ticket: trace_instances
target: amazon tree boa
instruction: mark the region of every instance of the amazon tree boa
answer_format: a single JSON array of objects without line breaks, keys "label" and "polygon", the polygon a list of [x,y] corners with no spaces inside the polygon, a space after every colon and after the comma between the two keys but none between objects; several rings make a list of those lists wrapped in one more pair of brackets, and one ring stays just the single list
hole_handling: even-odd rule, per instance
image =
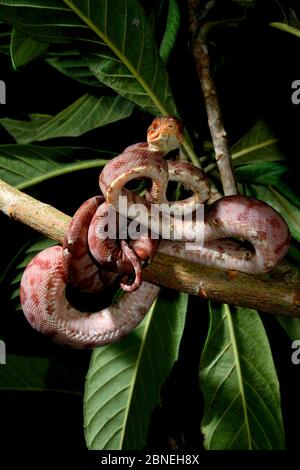
[{"label": "amazon tree boa", "polygon": [[[63,247],[57,246],[45,249],[32,259],[23,273],[20,289],[21,304],[25,315],[32,327],[50,336],[57,342],[80,348],[90,348],[114,342],[134,329],[141,321],[149,310],[159,292],[159,287],[144,281],[142,277],[142,269],[158,251],[226,270],[236,270],[248,273],[262,273],[271,270],[285,255],[289,246],[290,236],[287,225],[280,215],[264,202],[244,196],[228,196],[218,200],[206,209],[203,226],[204,243],[198,243],[194,250],[185,250],[185,241],[152,239],[147,232],[134,240],[104,238],[101,234],[107,223],[107,215],[111,205],[118,213],[120,196],[126,197],[128,208],[135,204],[142,204],[147,207],[145,224],[156,223],[160,232],[163,225],[163,215],[156,213],[150,214],[151,205],[169,202],[173,210],[182,209],[193,212],[199,203],[203,203],[208,199],[210,190],[207,179],[202,170],[189,163],[166,161],[164,157],[168,152],[179,147],[183,138],[182,125],[175,117],[156,118],[148,129],[147,142],[135,144],[127,148],[105,166],[100,175],[100,188],[103,195],[94,197],[85,202],[76,212],[65,236]],[[84,292],[104,294],[106,285],[112,283],[121,274],[121,287],[127,292],[110,306],[91,314],[80,311],[71,304],[66,293],[67,284]],[[193,192],[192,196],[182,201],[168,202],[166,193],[168,181],[178,181]],[[151,181],[151,185],[142,197],[124,187],[129,181],[138,178],[145,178]],[[195,231],[196,222],[192,222],[192,234],[187,230],[189,242]],[[173,225],[184,224],[185,221],[173,219]],[[252,248],[246,247],[237,240],[245,240]],[[133,274],[135,279],[130,284],[129,277]]]}]

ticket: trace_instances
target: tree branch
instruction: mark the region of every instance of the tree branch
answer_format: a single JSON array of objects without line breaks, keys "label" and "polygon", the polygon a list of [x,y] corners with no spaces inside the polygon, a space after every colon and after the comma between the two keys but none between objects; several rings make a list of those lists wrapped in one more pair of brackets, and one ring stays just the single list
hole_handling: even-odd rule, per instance
[{"label": "tree branch", "polygon": [[0,181],[0,210],[13,219],[20,221],[48,237],[57,241],[62,244],[64,235],[71,220],[71,218],[60,211],[47,204],[45,204],[20,191],[1,180]]},{"label": "tree branch", "polygon": [[199,24],[200,4],[199,0],[189,0],[190,31],[193,51],[197,71],[203,94],[208,119],[208,123],[215,152],[215,155],[225,196],[238,194],[232,163],[230,150],[226,132],[224,128],[219,102],[215,86],[210,71],[210,61],[207,46],[204,38],[199,29]]},{"label": "tree branch", "polygon": [[[159,253],[144,271],[144,278],[149,282],[220,302],[244,306],[275,314],[287,316],[300,316],[300,273],[285,262],[280,263],[271,273],[256,276],[235,272],[227,272],[197,264]],[[47,236],[61,243],[70,222],[71,218],[58,210],[23,193],[0,180],[0,209],[11,218],[24,223]]]}]

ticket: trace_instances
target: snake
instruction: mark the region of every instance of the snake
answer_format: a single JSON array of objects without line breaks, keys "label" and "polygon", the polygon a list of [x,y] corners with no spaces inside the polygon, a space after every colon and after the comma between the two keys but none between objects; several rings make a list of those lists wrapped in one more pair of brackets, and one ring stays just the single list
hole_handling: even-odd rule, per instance
[{"label": "snake", "polygon": [[[113,343],[130,333],[144,318],[158,296],[160,287],[143,280],[143,268],[158,252],[229,271],[233,270],[253,274],[269,272],[286,255],[290,241],[290,233],[285,221],[277,211],[264,202],[248,196],[234,195],[221,198],[207,208],[202,223],[204,242],[194,241],[193,250],[186,250],[185,240],[163,239],[152,239],[149,232],[144,232],[135,240],[105,238],[101,234],[106,225],[109,207],[113,207],[116,212],[120,211],[120,196],[124,196],[129,207],[141,203],[147,210],[145,223],[154,222],[158,224],[159,236],[164,220],[162,214],[150,214],[151,206],[164,202],[174,209],[183,209],[191,213],[209,198],[210,188],[207,177],[201,169],[188,162],[166,160],[166,155],[180,146],[183,140],[183,130],[181,122],[173,116],[165,116],[154,119],[147,132],[147,141],[129,146],[121,154],[109,161],[100,173],[99,184],[102,194],[91,198],[84,202],[76,212],[69,226],[62,246],[49,247],[36,255],[29,263],[23,273],[20,285],[20,300],[25,317],[33,328],[50,337],[56,342],[76,348],[91,348]],[[109,306],[90,313],[76,307],[68,294],[68,287],[87,293],[103,296],[106,288],[118,280],[122,276],[120,283],[125,292]],[[169,181],[181,182],[193,195],[180,201],[167,201],[167,190]],[[149,183],[142,196],[128,187],[128,182],[141,178]],[[177,222],[174,217],[173,223],[185,224],[185,220]],[[194,220],[193,233],[198,224]],[[190,232],[187,238],[191,241]]]}]

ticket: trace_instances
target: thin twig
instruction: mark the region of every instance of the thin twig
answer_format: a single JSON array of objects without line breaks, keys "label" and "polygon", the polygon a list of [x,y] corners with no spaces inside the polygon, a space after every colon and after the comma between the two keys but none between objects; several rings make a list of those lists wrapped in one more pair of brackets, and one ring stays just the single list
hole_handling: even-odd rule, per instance
[{"label": "thin twig", "polygon": [[224,193],[226,195],[233,195],[238,193],[231,159],[231,155],[226,132],[224,128],[219,102],[215,87],[210,70],[210,61],[207,46],[199,28],[200,2],[197,0],[189,0],[190,31],[194,56],[196,67],[202,90],[208,118],[208,122],[215,152],[215,156],[219,170]]},{"label": "thin twig", "polygon": [[[283,262],[276,267],[271,273],[258,276],[254,276],[236,272],[227,272],[193,263],[180,258],[173,257],[159,253],[144,271],[144,277],[147,281],[204,298],[226,303],[258,309],[262,311],[288,316],[300,316],[300,276],[297,270]],[[71,218],[58,210],[23,193],[0,180],[0,209],[10,217],[26,224],[47,236],[61,243],[71,220]]]}]

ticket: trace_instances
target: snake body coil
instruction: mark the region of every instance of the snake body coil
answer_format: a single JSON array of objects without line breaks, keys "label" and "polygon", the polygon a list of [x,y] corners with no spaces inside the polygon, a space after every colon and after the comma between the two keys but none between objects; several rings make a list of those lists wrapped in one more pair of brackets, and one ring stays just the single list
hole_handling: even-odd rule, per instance
[{"label": "snake body coil", "polygon": [[[93,347],[114,342],[134,329],[145,316],[159,292],[159,288],[147,282],[142,282],[141,264],[146,263],[153,257],[157,249],[162,252],[227,270],[237,270],[249,273],[260,273],[270,271],[286,253],[289,245],[290,237],[286,223],[276,211],[262,201],[242,196],[228,196],[217,201],[206,211],[204,223],[204,246],[195,246],[195,250],[185,250],[184,241],[161,240],[160,244],[145,234],[138,239],[128,242],[99,238],[99,228],[105,224],[109,203],[119,212],[119,196],[126,196],[129,208],[132,204],[141,203],[148,208],[145,224],[149,223],[151,204],[167,202],[166,193],[168,180],[179,181],[195,194],[186,200],[170,203],[174,206],[193,211],[197,204],[206,201],[209,195],[209,187],[204,173],[189,163],[166,162],[163,155],[179,146],[182,140],[182,127],[174,117],[155,118],[147,133],[148,142],[133,145],[107,164],[100,175],[100,185],[103,195],[89,199],[77,211],[66,234],[63,247],[56,246],[42,251],[27,266],[22,277],[20,291],[21,303],[26,318],[35,329],[52,337],[55,341],[75,347]],[[127,292],[111,306],[92,314],[81,312],[71,305],[66,295],[66,288],[68,284],[84,292],[101,292],[105,287],[105,283],[114,281],[117,273],[123,273],[122,286]],[[143,177],[152,181],[143,199],[124,186],[132,179]],[[133,271],[135,275],[134,283],[128,284],[127,277]]]}]

